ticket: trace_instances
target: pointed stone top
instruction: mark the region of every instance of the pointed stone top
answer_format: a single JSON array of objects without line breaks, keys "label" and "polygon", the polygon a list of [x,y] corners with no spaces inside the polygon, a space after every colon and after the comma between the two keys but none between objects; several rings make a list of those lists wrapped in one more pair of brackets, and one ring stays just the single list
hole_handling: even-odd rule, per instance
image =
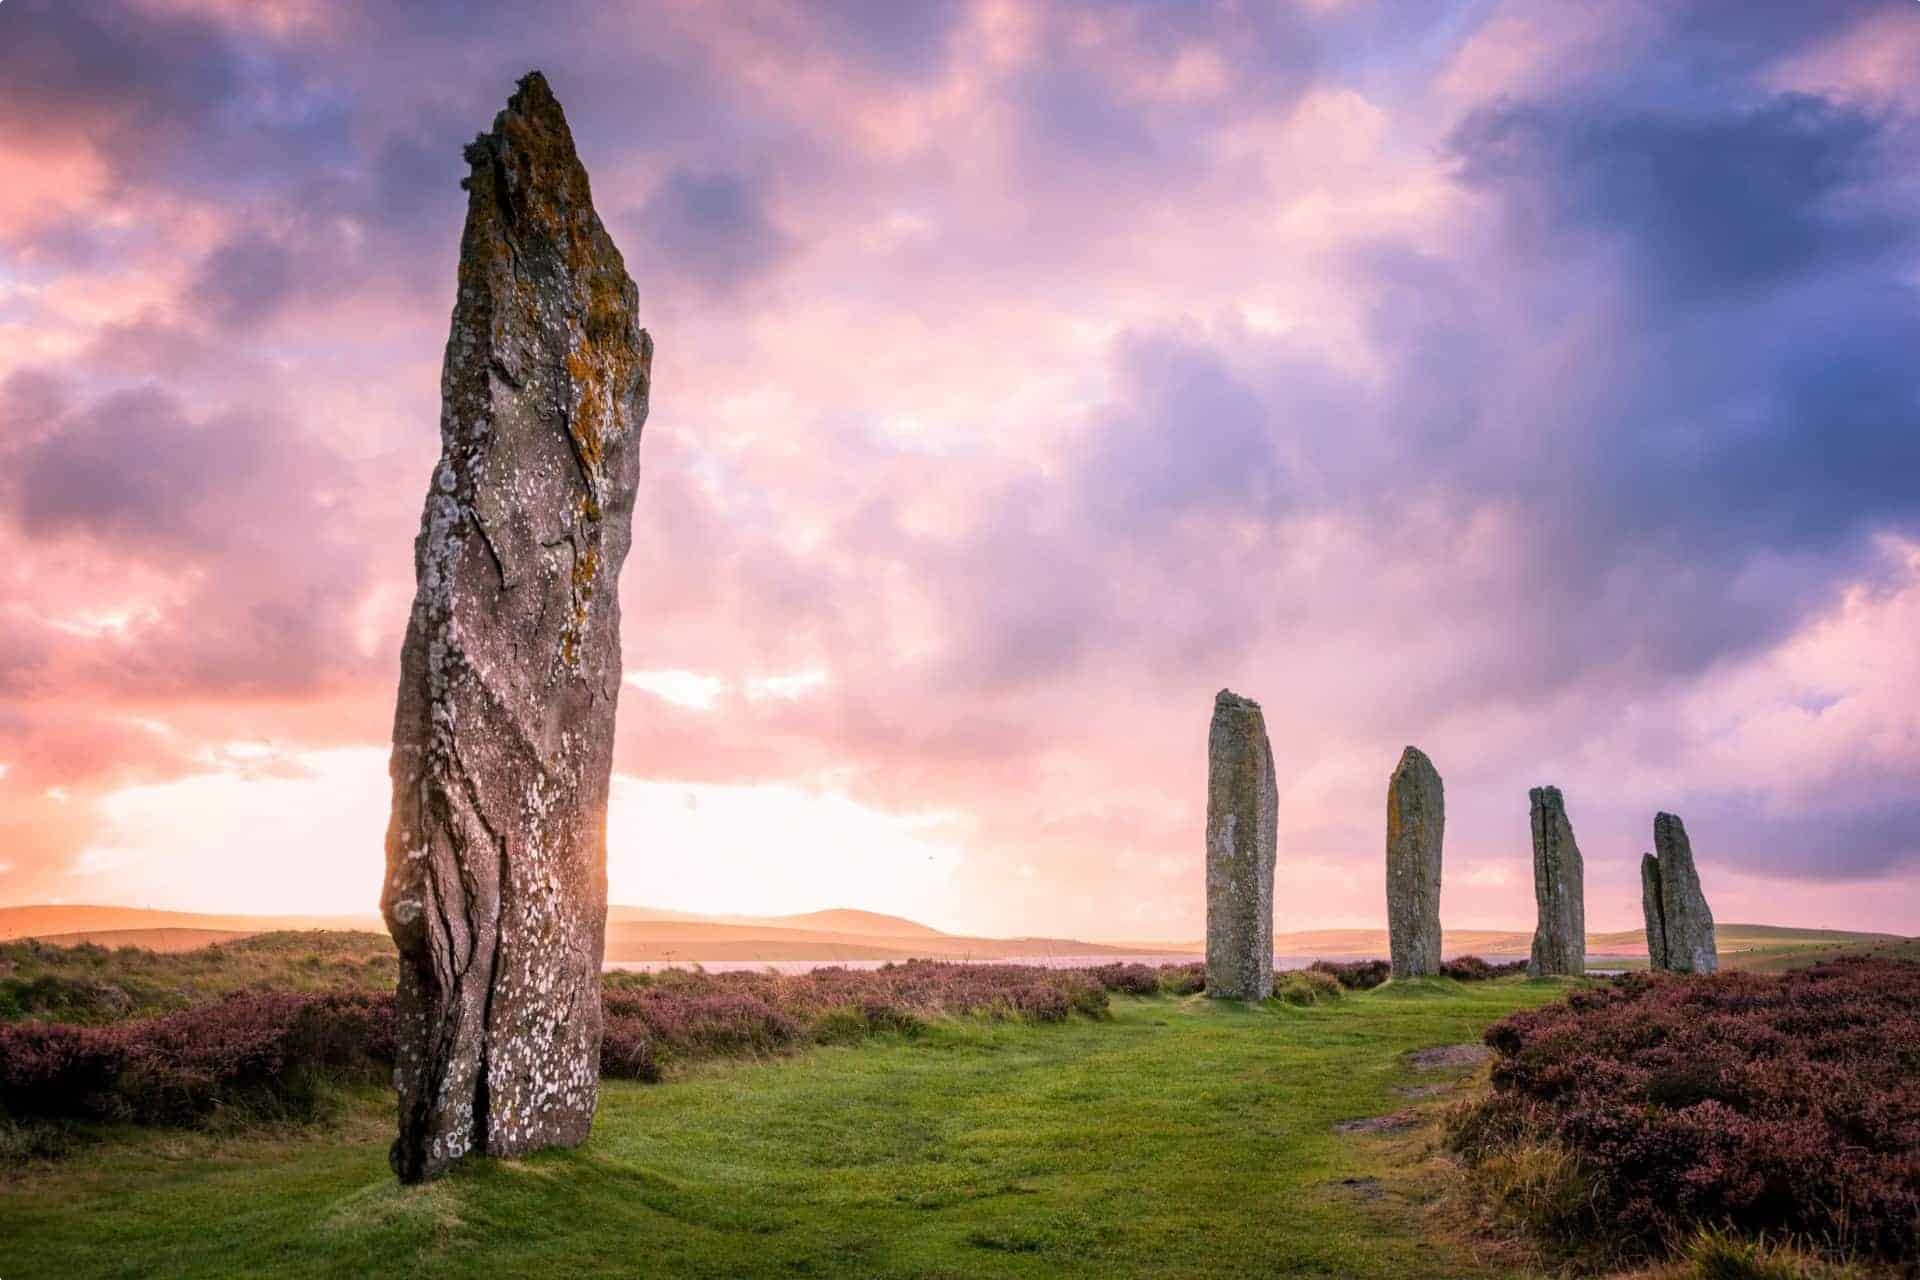
[{"label": "pointed stone top", "polygon": [[[613,494],[605,460],[640,422],[614,409],[637,398],[644,404],[650,379],[651,339],[638,323],[638,293],[593,206],[590,185],[563,111],[543,76],[536,70],[524,76],[492,127],[467,146],[469,207],[460,261],[460,297],[472,299],[473,316],[456,316],[464,349],[477,354],[476,394],[486,389],[487,370],[500,371],[516,388],[545,382],[549,369],[562,373],[566,399],[559,408],[587,486],[588,513],[598,519]],[[511,325],[495,312],[499,308],[522,309]]]},{"label": "pointed stone top", "polygon": [[516,234],[533,234],[558,242],[560,256],[573,271],[585,273],[593,257],[605,257],[624,274],[623,263],[595,217],[587,173],[579,158],[565,113],[542,74],[535,70],[520,79],[504,110],[495,115],[491,130],[476,137],[463,151],[472,171],[461,185],[471,192],[491,198],[496,208],[480,207],[483,214],[494,214]]},{"label": "pointed stone top", "polygon": [[1677,815],[1665,812],[1658,812],[1655,819],[1656,842],[1662,830],[1677,830],[1684,833],[1685,829],[1682,819]]},{"label": "pointed stone top", "polygon": [[530,70],[516,82],[516,92],[509,101],[509,109],[523,109],[535,103],[548,104],[557,114],[559,107],[542,72],[536,68]]},{"label": "pointed stone top", "polygon": [[1437,770],[1428,756],[1416,746],[1407,745],[1404,749],[1394,773],[1397,776],[1416,771],[1437,776]]},{"label": "pointed stone top", "polygon": [[1261,708],[1257,701],[1234,694],[1231,690],[1222,688],[1216,696],[1216,710],[1228,709],[1259,712]]},{"label": "pointed stone top", "polygon": [[509,142],[524,145],[540,137],[551,140],[545,145],[563,147],[566,159],[577,163],[570,130],[561,106],[541,72],[533,69],[520,79],[505,108],[495,115],[491,131],[479,135],[466,149],[465,156],[469,163],[477,166],[488,162]]}]

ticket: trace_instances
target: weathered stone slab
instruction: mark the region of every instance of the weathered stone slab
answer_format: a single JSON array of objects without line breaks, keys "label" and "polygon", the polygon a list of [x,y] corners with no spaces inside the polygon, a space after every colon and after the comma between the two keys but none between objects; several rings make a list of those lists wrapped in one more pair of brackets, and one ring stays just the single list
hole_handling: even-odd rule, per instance
[{"label": "weathered stone slab", "polygon": [[1530,790],[1530,807],[1538,920],[1528,970],[1530,976],[1576,976],[1584,974],[1585,947],[1583,862],[1559,789],[1548,786]]},{"label": "weathered stone slab", "polygon": [[1272,895],[1276,858],[1277,792],[1272,756],[1260,704],[1223,690],[1217,695],[1209,733],[1208,815],[1206,832],[1207,934],[1207,995],[1255,1001],[1272,995]]},{"label": "weathered stone slab", "polygon": [[1655,844],[1664,932],[1664,967],[1674,972],[1707,974],[1717,971],[1717,947],[1713,917],[1703,893],[1686,830],[1679,816],[1662,812],[1655,818]]},{"label": "weathered stone slab", "polygon": [[394,791],[382,909],[402,956],[397,1001],[399,1132],[390,1160],[403,1181],[434,1177],[465,1154],[511,1155],[586,1138],[597,1100],[606,887],[606,808],[621,665],[616,581],[628,551],[650,377],[651,340],[636,321],[637,292],[598,217],[564,115],[537,72],[525,77],[490,131],[467,148],[469,202],[458,271],[458,292],[442,371],[441,459],[434,470],[415,550],[417,592],[402,655],[391,770]]},{"label": "weathered stone slab", "polygon": [[1444,826],[1444,790],[1442,780],[1430,760],[1418,747],[1407,746],[1389,781],[1387,805],[1386,884],[1392,970],[1395,979],[1438,974],[1441,961],[1441,927],[1439,914]]},{"label": "weathered stone slab", "polygon": [[1666,936],[1659,861],[1653,853],[1642,854],[1641,871],[1643,908],[1650,970],[1663,971],[1669,968],[1666,946]]}]

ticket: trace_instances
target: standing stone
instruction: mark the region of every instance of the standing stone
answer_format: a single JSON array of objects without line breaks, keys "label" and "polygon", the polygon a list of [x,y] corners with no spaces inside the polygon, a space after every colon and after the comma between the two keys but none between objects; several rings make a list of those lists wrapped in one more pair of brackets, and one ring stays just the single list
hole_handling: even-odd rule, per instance
[{"label": "standing stone", "polygon": [[1650,970],[1663,971],[1669,968],[1662,894],[1660,863],[1654,854],[1645,853],[1641,863],[1642,897]]},{"label": "standing stone", "polygon": [[599,219],[563,113],[542,76],[533,72],[467,153],[469,202],[458,270],[458,291],[442,370],[441,458],[433,473],[415,553],[417,592],[401,657],[383,912],[401,955],[396,1017],[399,1130],[390,1161],[402,1181],[432,1178],[468,1152],[501,1156],[583,1141],[595,1112],[602,1021],[600,985],[606,906],[606,810],[621,660],[616,582],[628,550],[650,376],[651,340],[636,322],[637,292]]},{"label": "standing stone", "polygon": [[1530,790],[1530,804],[1538,923],[1533,942],[1528,970],[1530,977],[1584,975],[1585,947],[1583,861],[1558,787],[1541,787]]},{"label": "standing stone", "polygon": [[1277,793],[1272,757],[1260,704],[1223,690],[1217,695],[1210,728],[1206,862],[1208,928],[1206,993],[1211,997],[1263,1000],[1273,993],[1272,893],[1276,859]]},{"label": "standing stone", "polygon": [[1390,780],[1387,799],[1387,897],[1392,975],[1397,978],[1438,974],[1441,961],[1441,928],[1439,916],[1444,825],[1444,792],[1442,780],[1428,757],[1415,746],[1407,746]]},{"label": "standing stone", "polygon": [[1655,843],[1662,921],[1664,929],[1663,967],[1674,972],[1708,974],[1717,971],[1717,950],[1714,921],[1703,893],[1685,827],[1678,816],[1661,812],[1655,818]]}]

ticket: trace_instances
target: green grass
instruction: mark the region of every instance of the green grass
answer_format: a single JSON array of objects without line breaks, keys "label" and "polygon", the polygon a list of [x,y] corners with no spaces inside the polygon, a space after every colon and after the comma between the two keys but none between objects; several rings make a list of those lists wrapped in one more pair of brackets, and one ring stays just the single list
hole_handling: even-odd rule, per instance
[{"label": "green grass", "polygon": [[1884,956],[1890,958],[1920,961],[1920,939],[1898,939],[1866,943],[1839,941],[1781,941],[1756,945],[1749,950],[1721,955],[1722,968],[1759,972],[1781,972],[1822,962],[1843,954]]},{"label": "green grass", "polygon": [[660,1087],[608,1083],[590,1144],[514,1162],[478,1163],[429,1188],[400,1189],[385,1170],[386,1099],[362,1091],[337,1126],[239,1137],[120,1131],[76,1157],[0,1181],[0,1277],[409,1275],[1470,1276],[1486,1273],[1425,1233],[1418,1208],[1376,1189],[1396,1172],[1392,1143],[1334,1132],[1336,1122],[1407,1108],[1396,1087],[1447,1079],[1409,1064],[1409,1049],[1471,1040],[1498,1015],[1560,994],[1555,983],[1399,983],[1316,1007],[1241,1007],[1199,998],[1115,999],[1112,1020],[1051,1025],[940,1023],[914,1041],[884,1040],[762,1064],[709,1066]]},{"label": "green grass", "polygon": [[[1920,938],[1903,938],[1894,935],[1732,923],[1720,926],[1717,933],[1719,967],[1723,970],[1779,972],[1823,962],[1844,954],[1876,954],[1895,958],[1920,959]],[[1642,935],[1635,933],[1600,934],[1590,941],[1590,950],[1608,958],[1596,962],[1598,967],[1640,970],[1649,966],[1645,956],[1614,956],[1612,946],[1637,943]]]}]

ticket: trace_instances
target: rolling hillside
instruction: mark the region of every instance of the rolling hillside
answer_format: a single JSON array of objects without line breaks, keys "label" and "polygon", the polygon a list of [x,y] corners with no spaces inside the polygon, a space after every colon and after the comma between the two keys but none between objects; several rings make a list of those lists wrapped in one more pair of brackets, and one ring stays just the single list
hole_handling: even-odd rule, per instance
[{"label": "rolling hillside", "polygon": [[[951,935],[905,918],[852,909],[833,909],[780,917],[713,916],[636,906],[610,906],[606,958],[613,962],[952,959],[993,960],[1122,954],[1143,950],[1062,938],[1004,939]],[[63,905],[0,908],[0,941],[32,937],[67,945],[88,942],[110,947],[136,946],[162,952],[176,952],[265,933],[320,929],[385,934],[378,916],[314,917],[215,915],[115,907]],[[1153,953],[1176,954],[1157,947]]]},{"label": "rolling hillside", "polygon": [[[1204,943],[1095,942],[1057,937],[995,938],[949,934],[902,917],[846,908],[772,917],[706,915],[640,906],[610,906],[606,958],[614,962],[952,959],[989,960],[1137,954],[1176,957],[1203,954]],[[378,916],[258,916],[201,914],[120,907],[62,905],[0,908],[0,941],[33,936],[67,945],[82,942],[174,952],[268,932],[325,929],[385,933]],[[1757,967],[1830,952],[1901,942],[1895,935],[1729,923],[1719,927],[1720,954],[1732,967]],[[1385,956],[1387,937],[1382,929],[1335,929],[1275,934],[1275,952],[1280,956],[1342,958]],[[1455,930],[1444,935],[1447,955],[1475,954],[1491,959],[1524,958],[1530,950],[1531,931]],[[1618,960],[1630,967],[1646,955],[1644,935],[1636,930],[1589,934],[1588,954]]]},{"label": "rolling hillside", "polygon": [[[1729,922],[1717,928],[1717,942],[1722,959],[1732,956],[1858,948],[1908,941],[1898,935],[1819,928],[1799,928]],[[1273,946],[1277,955],[1340,958],[1384,957],[1389,951],[1385,929],[1338,929],[1276,933]],[[1447,956],[1473,954],[1489,959],[1526,958],[1531,948],[1532,930],[1446,930],[1442,949]],[[1587,934],[1587,951],[1590,956],[1645,960],[1647,953],[1644,933],[1638,930]],[[1204,942],[1198,939],[1182,944],[1138,944],[1194,952],[1204,951]]]}]

